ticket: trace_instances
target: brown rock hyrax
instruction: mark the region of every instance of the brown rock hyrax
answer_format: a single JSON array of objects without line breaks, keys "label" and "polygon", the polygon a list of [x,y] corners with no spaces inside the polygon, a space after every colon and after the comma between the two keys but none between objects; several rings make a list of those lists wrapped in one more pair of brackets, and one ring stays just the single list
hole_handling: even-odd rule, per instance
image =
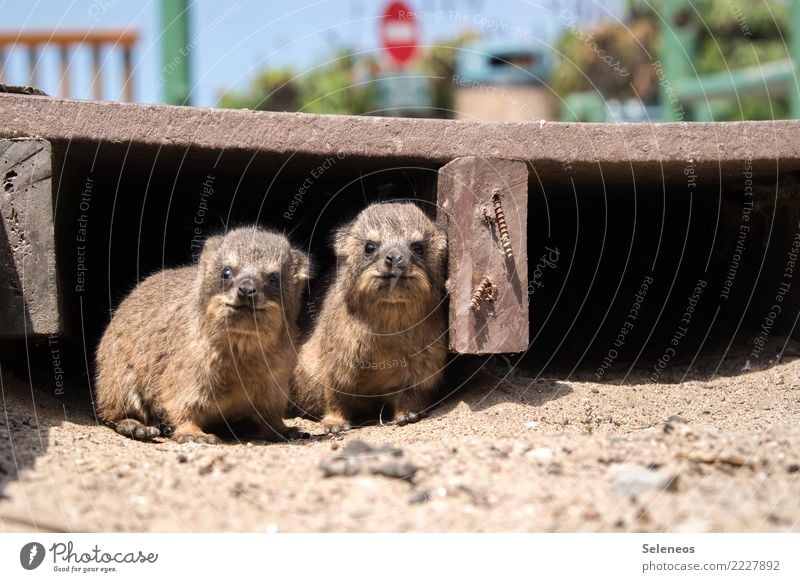
[{"label": "brown rock hyrax", "polygon": [[291,247],[285,236],[248,226],[206,240],[198,265],[165,270],[144,279],[120,305],[102,338],[97,353],[96,405],[99,417],[125,436],[145,440],[160,435],[159,424],[170,428],[175,441],[215,443],[220,440],[203,429],[250,417],[259,425],[259,436],[273,440],[297,435],[282,422],[287,409],[290,376],[296,362],[296,321],[309,271],[309,259],[304,253]]},{"label": "brown rock hyrax", "polygon": [[334,433],[360,420],[388,418],[391,410],[398,424],[415,421],[429,404],[442,377],[447,354],[445,313],[443,308],[446,256],[446,236],[416,205],[408,203],[372,204],[336,233],[334,243],[337,265],[335,277],[324,299],[317,322],[308,340],[300,350],[293,380],[293,404],[302,413],[319,418]]}]

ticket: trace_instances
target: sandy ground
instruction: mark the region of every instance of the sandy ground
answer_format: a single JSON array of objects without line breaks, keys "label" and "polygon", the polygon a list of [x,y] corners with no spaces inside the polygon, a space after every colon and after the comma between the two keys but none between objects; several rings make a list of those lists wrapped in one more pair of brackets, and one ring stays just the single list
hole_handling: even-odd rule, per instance
[{"label": "sandy ground", "polygon": [[[294,444],[232,443],[219,446],[133,442],[94,422],[85,402],[53,398],[43,385],[35,388],[6,372],[2,379],[3,413],[0,417],[0,531],[423,531],[800,531],[800,359],[757,364],[749,372],[739,372],[745,359],[729,353],[717,376],[709,380],[720,354],[709,354],[680,382],[685,368],[668,369],[657,385],[647,384],[646,370],[596,383],[593,376],[550,373],[536,381],[518,368],[511,377],[502,359],[491,360],[463,389],[440,404],[429,418],[410,426],[374,426]],[[351,455],[362,443],[399,448],[370,455]],[[307,430],[318,431],[313,423],[293,420]]]}]

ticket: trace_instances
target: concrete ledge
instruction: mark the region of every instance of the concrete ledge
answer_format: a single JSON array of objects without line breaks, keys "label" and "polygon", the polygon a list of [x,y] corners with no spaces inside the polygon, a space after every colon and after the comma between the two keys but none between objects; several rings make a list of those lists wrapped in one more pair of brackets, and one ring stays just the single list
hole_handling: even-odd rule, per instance
[{"label": "concrete ledge", "polygon": [[133,144],[172,149],[224,150],[258,152],[279,157],[325,155],[335,152],[360,158],[441,164],[462,156],[495,157],[529,160],[543,168],[570,166],[579,170],[582,166],[645,164],[653,166],[683,166],[690,160],[699,165],[719,165],[722,172],[740,169],[743,158],[752,159],[754,170],[775,168],[778,161],[782,172],[800,168],[800,121],[663,124],[581,124],[554,122],[491,122],[318,115],[67,100],[46,97],[0,94],[0,137],[40,136],[54,142]]}]

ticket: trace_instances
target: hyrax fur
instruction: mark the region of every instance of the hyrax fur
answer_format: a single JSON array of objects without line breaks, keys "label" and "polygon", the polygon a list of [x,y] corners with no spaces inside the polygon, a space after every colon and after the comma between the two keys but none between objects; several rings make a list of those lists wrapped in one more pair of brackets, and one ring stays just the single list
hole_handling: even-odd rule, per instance
[{"label": "hyrax fur", "polygon": [[372,204],[359,214],[354,221],[336,232],[334,243],[337,265],[335,278],[323,301],[316,326],[300,351],[293,380],[292,395],[295,407],[307,415],[320,418],[328,430],[335,432],[347,428],[356,421],[377,418],[387,404],[398,424],[415,421],[431,401],[441,380],[447,355],[445,314],[443,309],[446,251],[446,236],[419,208],[409,203]]},{"label": "hyrax fur", "polygon": [[173,438],[179,442],[217,443],[219,439],[203,430],[210,426],[247,418],[257,421],[260,436],[271,440],[298,435],[282,422],[287,409],[290,376],[296,363],[297,316],[309,274],[309,259],[303,252],[292,248],[285,236],[252,227],[243,227],[206,240],[198,265],[164,270],[143,280],[121,304],[102,337],[97,353],[96,404],[99,417],[127,437],[147,440],[160,434],[159,425],[170,426]]}]

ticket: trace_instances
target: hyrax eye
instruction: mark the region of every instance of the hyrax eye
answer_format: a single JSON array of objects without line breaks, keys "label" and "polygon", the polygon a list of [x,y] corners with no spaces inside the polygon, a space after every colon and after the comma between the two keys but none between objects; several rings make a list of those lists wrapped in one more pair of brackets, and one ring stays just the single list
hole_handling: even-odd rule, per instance
[{"label": "hyrax eye", "polygon": [[230,279],[233,273],[231,268],[226,266],[222,268],[221,275],[222,279],[225,280]]},{"label": "hyrax eye", "polygon": [[268,284],[272,286],[277,286],[280,282],[280,278],[278,274],[273,273],[268,276],[267,279]]},{"label": "hyrax eye", "polygon": [[377,246],[374,242],[370,241],[369,241],[365,244],[364,251],[367,256],[371,255],[377,250]]},{"label": "hyrax eye", "polygon": [[424,254],[425,247],[423,243],[421,242],[416,242],[418,243],[413,243],[410,247],[412,253],[418,256],[420,256]]}]

